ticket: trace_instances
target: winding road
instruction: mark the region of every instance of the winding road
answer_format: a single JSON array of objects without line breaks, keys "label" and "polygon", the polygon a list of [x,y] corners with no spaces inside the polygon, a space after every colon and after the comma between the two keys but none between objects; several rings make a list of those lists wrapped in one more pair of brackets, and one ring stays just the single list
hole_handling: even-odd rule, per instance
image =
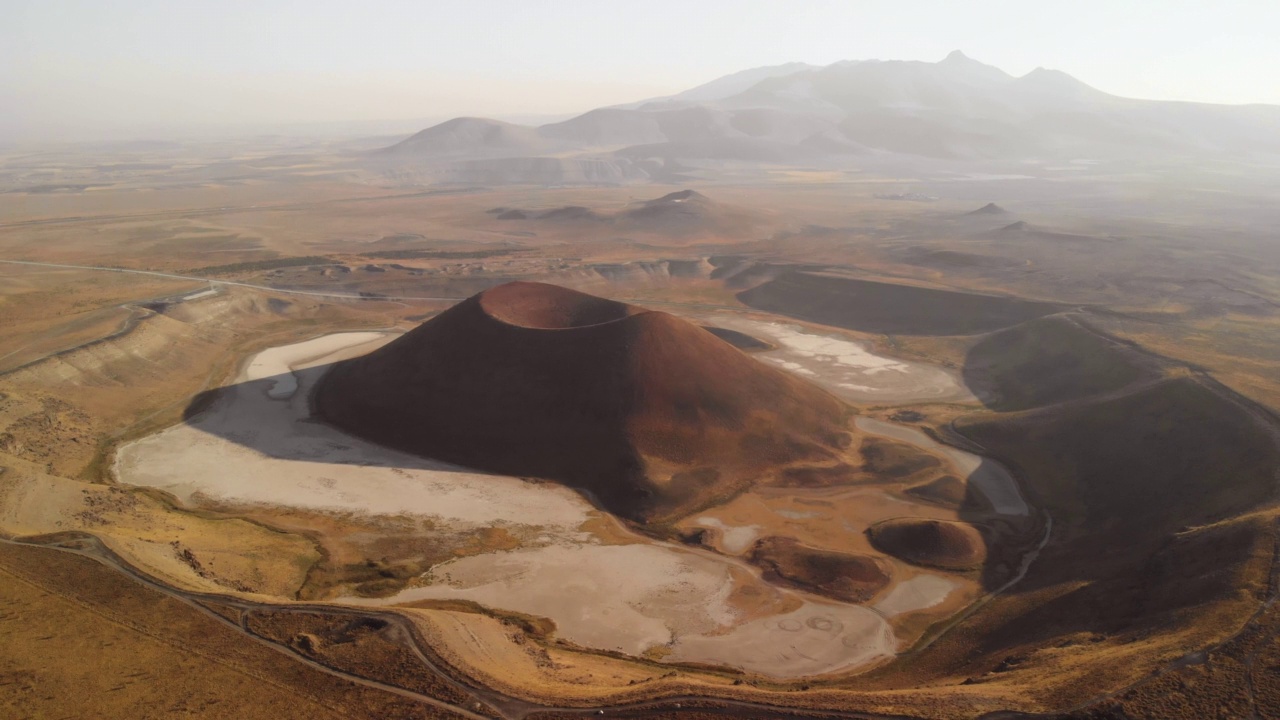
[{"label": "winding road", "polygon": [[[55,550],[81,556],[102,564],[153,590],[180,601],[201,613],[294,660],[343,680],[417,701],[475,720],[492,720],[492,716],[418,692],[380,682],[324,665],[288,647],[255,634],[246,627],[246,617],[254,612],[335,614],[384,620],[396,628],[396,634],[424,665],[443,682],[489,706],[504,720],[520,720],[538,713],[596,717],[658,711],[678,712],[682,705],[689,705],[688,711],[764,720],[795,720],[801,712],[803,717],[847,720],[913,720],[907,716],[871,714],[836,710],[810,710],[698,695],[673,695],[646,701],[584,707],[542,705],[506,695],[494,690],[463,681],[444,669],[444,664],[424,647],[425,643],[409,619],[391,610],[375,610],[317,603],[275,604],[253,602],[223,595],[182,590],[160,582],[133,567],[90,533],[74,532],[47,538],[48,542],[0,538],[0,543]],[[206,602],[234,608],[241,613],[241,621],[237,622],[208,608]]]},{"label": "winding road", "polygon": [[391,300],[408,301],[456,302],[466,298],[450,297],[394,296],[379,295],[375,296],[365,296],[357,294],[298,290],[286,289],[236,281],[214,279],[155,271],[120,268],[12,260],[0,260],[4,264],[60,269],[112,272],[190,281],[215,285],[241,287],[282,294],[374,301]]}]

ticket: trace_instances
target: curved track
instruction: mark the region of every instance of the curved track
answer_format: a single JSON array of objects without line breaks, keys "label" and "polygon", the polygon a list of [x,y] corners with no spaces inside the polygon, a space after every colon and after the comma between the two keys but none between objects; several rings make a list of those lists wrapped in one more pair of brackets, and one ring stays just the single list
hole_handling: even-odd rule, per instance
[{"label": "curved track", "polygon": [[[183,602],[201,613],[241,632],[248,638],[308,666],[347,681],[421,702],[475,720],[492,720],[492,716],[417,692],[356,675],[325,665],[290,648],[255,634],[247,628],[247,615],[264,610],[277,613],[319,613],[379,618],[392,625],[398,638],[441,680],[493,709],[503,720],[520,720],[541,713],[587,717],[612,716],[644,717],[650,712],[699,713],[765,720],[794,720],[798,717],[827,718],[846,720],[913,720],[910,716],[870,714],[850,711],[806,709],[691,694],[665,696],[651,700],[585,707],[544,705],[513,697],[456,677],[429,649],[408,618],[389,610],[372,610],[319,603],[280,604],[262,603],[222,595],[182,590],[160,582],[133,567],[91,534],[75,532],[26,540],[0,538],[0,543],[45,548],[78,555],[101,563],[151,589]],[[241,614],[241,622],[236,622],[209,609],[204,602],[235,608]]]},{"label": "curved track", "polygon": [[0,260],[0,263],[37,267],[123,273],[189,281],[224,286],[241,287],[282,294],[345,299],[377,301],[393,300],[402,301],[441,301],[456,302],[465,298],[449,297],[398,296],[365,296],[357,294],[294,290],[228,280],[221,280],[156,271],[106,267],[13,260]]}]

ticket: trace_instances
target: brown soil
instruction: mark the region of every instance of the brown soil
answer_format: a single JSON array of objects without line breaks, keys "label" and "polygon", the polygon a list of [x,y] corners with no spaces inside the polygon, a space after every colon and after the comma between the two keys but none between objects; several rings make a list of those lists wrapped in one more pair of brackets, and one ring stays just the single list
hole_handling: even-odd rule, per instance
[{"label": "brown soil", "polygon": [[245,720],[288,717],[341,718],[455,718],[459,715],[337,677],[298,662],[262,644],[250,641],[231,625],[188,604],[144,586],[92,560],[42,548],[0,545],[0,634],[4,639],[0,662],[0,717],[92,717],[165,718],[191,716]]},{"label": "brown soil", "polygon": [[334,366],[312,396],[319,416],[351,433],[433,458],[500,473],[556,479],[589,491],[609,510],[637,521],[676,518],[739,491],[768,471],[799,462],[831,462],[840,459],[849,441],[845,406],[824,391],[756,361],[697,326],[672,316],[546,284],[515,282],[475,295],[372,354]]},{"label": "brown soil", "polygon": [[908,518],[884,520],[868,529],[869,539],[876,548],[888,554],[913,564],[952,570],[972,569],[982,565],[986,558],[985,542],[980,532],[966,523]]},{"label": "brown soil", "polygon": [[380,618],[344,613],[294,612],[263,609],[246,614],[245,626],[250,633],[290,648],[304,657],[353,675],[397,686],[459,706],[475,709],[476,698],[439,676],[410,649],[412,641],[399,626]]},{"label": "brown soil", "polygon": [[920,473],[941,468],[941,462],[937,457],[923,452],[910,444],[874,437],[865,437],[862,442],[860,449],[864,462],[863,471],[885,479],[901,480]]},{"label": "brown soil", "polygon": [[966,482],[952,475],[944,475],[935,479],[908,488],[905,492],[909,495],[931,503],[945,507],[973,509],[981,507],[986,504],[980,493],[972,491]]},{"label": "brown soil", "polygon": [[749,557],[750,561],[764,570],[766,579],[782,582],[841,601],[862,603],[870,600],[890,582],[890,575],[881,562],[869,556],[832,552],[809,547],[789,538],[775,536],[758,540]]},{"label": "brown soil", "polygon": [[788,468],[781,473],[771,484],[778,487],[792,487],[799,488],[826,487],[851,484],[861,478],[856,468],[845,463],[839,463],[834,465],[824,466],[807,466]]},{"label": "brown soil", "polygon": [[1114,717],[1139,718],[1210,718],[1214,717],[1273,718],[1280,712],[1280,675],[1275,661],[1280,657],[1280,645],[1276,641],[1276,634],[1280,627],[1280,608],[1273,606],[1231,640],[1208,651],[1189,655],[1171,671],[1140,683],[1115,697],[1067,716],[1072,720]]}]

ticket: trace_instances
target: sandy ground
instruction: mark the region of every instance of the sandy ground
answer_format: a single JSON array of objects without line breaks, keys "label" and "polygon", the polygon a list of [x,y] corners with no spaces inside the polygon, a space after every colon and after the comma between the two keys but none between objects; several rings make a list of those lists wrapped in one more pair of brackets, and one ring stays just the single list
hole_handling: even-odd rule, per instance
[{"label": "sandy ground", "polygon": [[727,524],[715,517],[703,516],[697,519],[696,523],[701,526],[718,530],[720,532],[719,539],[719,545],[724,551],[734,555],[744,553],[759,536],[761,530],[760,526],[752,525],[735,526]]},{"label": "sandy ground", "polygon": [[945,576],[933,574],[921,574],[896,584],[884,597],[874,604],[874,609],[889,617],[930,608],[943,603],[949,594],[963,584],[956,580]]},{"label": "sandy ground", "polygon": [[1025,516],[1029,513],[1029,508],[1021,494],[1016,481],[1004,467],[994,461],[939,443],[916,429],[866,417],[859,417],[854,421],[859,430],[909,443],[927,450],[945,454],[966,477],[967,481],[979,489],[991,504],[996,513],[1008,515]]},{"label": "sandy ground", "polygon": [[832,603],[807,602],[804,606],[790,613],[757,619],[740,626],[732,634],[688,637],[675,644],[669,657],[674,660],[697,661],[707,657],[734,657],[729,664],[764,674],[779,675],[771,669],[785,666],[793,676],[822,674],[856,666],[892,656],[896,640],[891,627],[875,612],[862,606]]},{"label": "sandy ground", "polygon": [[[436,567],[431,574],[447,577],[447,583],[412,589],[386,600],[367,601],[368,605],[431,599],[464,599],[555,619],[558,635],[584,646],[636,654],[666,645],[671,660],[720,664],[775,677],[793,677],[831,673],[890,656],[897,642],[890,627],[879,614],[861,606],[802,599],[798,608],[742,622],[730,598],[738,586],[729,564],[716,557],[665,546],[639,544],[622,546],[586,545],[571,547],[558,546],[463,558]],[[779,609],[793,604],[785,601],[799,594],[776,591]]]},{"label": "sandy ground", "polygon": [[887,621],[867,608],[837,605],[769,585],[740,561],[637,537],[629,544],[611,545],[587,529],[600,514],[578,494],[560,485],[478,473],[380,448],[310,419],[306,396],[326,364],[369,350],[391,338],[368,333],[347,333],[265,351],[246,362],[239,381],[196,419],[120,448],[114,469],[119,482],[163,489],[189,505],[270,505],[371,516],[428,517],[438,529],[507,528],[524,541],[519,549],[469,556],[436,566],[413,587],[378,603],[410,602],[427,598],[464,598],[497,608],[549,617],[561,636],[586,647],[639,653],[665,647],[674,659],[729,665],[780,678],[835,672],[893,654],[896,643]]},{"label": "sandy ground", "polygon": [[702,318],[709,324],[746,333],[774,344],[778,349],[754,354],[756,358],[801,376],[852,402],[867,403],[907,404],[931,401],[972,401],[973,396],[956,377],[941,368],[877,355],[869,351],[864,344],[843,338],[831,333],[816,333],[794,323],[770,322],[722,313]]},{"label": "sandy ground", "polygon": [[219,291],[215,288],[211,288],[209,289],[190,294],[182,297],[181,300],[185,302],[212,296],[218,294]]},{"label": "sandy ground", "polygon": [[157,500],[100,484],[91,484],[47,474],[36,465],[11,458],[6,472],[0,473],[0,535],[12,537],[31,536],[64,531],[88,531],[99,537],[106,546],[128,558],[131,564],[150,575],[176,586],[204,592],[238,591],[259,594],[269,598],[292,597],[305,578],[307,568],[320,557],[309,541],[299,536],[275,532],[241,520],[211,518],[173,512]]},{"label": "sandy ground", "polygon": [[782,535],[817,548],[841,552],[881,554],[872,548],[865,535],[866,528],[877,522],[892,517],[918,517],[951,520],[957,517],[953,509],[915,501],[894,494],[884,487],[863,485],[826,488],[758,488],[742,493],[726,504],[709,509],[695,521],[683,521],[677,526],[689,530],[692,526],[726,528],[712,538],[716,548],[728,554],[739,554],[751,548],[750,542],[731,543],[731,532],[744,529],[755,535]]},{"label": "sandy ground", "polygon": [[357,332],[332,334],[293,344],[268,349],[256,354],[235,381],[242,382],[271,378],[274,384],[266,391],[271,399],[289,399],[298,389],[297,375],[293,372],[324,362],[332,362],[340,358],[332,357],[339,353],[346,357],[352,357],[366,353],[387,340],[387,334],[378,332]]},{"label": "sandy ground", "polygon": [[402,603],[425,599],[468,599],[487,605],[555,619],[558,635],[583,646],[639,654],[652,647],[670,644],[678,636],[706,633],[734,625],[738,612],[727,603],[734,586],[729,565],[694,553],[681,553],[663,545],[554,545],[457,559],[432,568],[432,585],[406,590],[391,598],[368,601],[372,604]]},{"label": "sandy ground", "polygon": [[585,655],[556,645],[546,645],[527,641],[522,631],[503,620],[472,612],[455,612],[433,609],[406,611],[434,650],[440,653],[446,662],[489,687],[527,697],[548,697],[550,703],[563,704],[567,698],[595,701],[634,689],[636,684],[660,681],[665,672],[660,668],[596,654]]}]

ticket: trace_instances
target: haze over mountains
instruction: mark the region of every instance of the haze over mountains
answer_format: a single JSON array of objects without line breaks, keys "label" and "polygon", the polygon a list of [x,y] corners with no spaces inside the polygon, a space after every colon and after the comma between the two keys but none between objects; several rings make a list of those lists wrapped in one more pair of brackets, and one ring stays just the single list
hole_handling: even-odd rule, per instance
[{"label": "haze over mountains", "polygon": [[1040,68],[1018,78],[955,51],[938,63],[907,61],[843,61],[822,68],[798,63],[742,71],[675,95],[622,106],[596,109],[564,121],[533,127],[480,118],[457,118],[431,127],[367,157],[373,167],[412,179],[433,182],[592,184],[677,179],[692,167],[741,163],[791,165],[837,169],[894,157],[967,163],[1126,160],[1211,157],[1241,160],[1280,155],[1280,106],[1235,106],[1129,99],[1103,93],[1062,72]]}]

